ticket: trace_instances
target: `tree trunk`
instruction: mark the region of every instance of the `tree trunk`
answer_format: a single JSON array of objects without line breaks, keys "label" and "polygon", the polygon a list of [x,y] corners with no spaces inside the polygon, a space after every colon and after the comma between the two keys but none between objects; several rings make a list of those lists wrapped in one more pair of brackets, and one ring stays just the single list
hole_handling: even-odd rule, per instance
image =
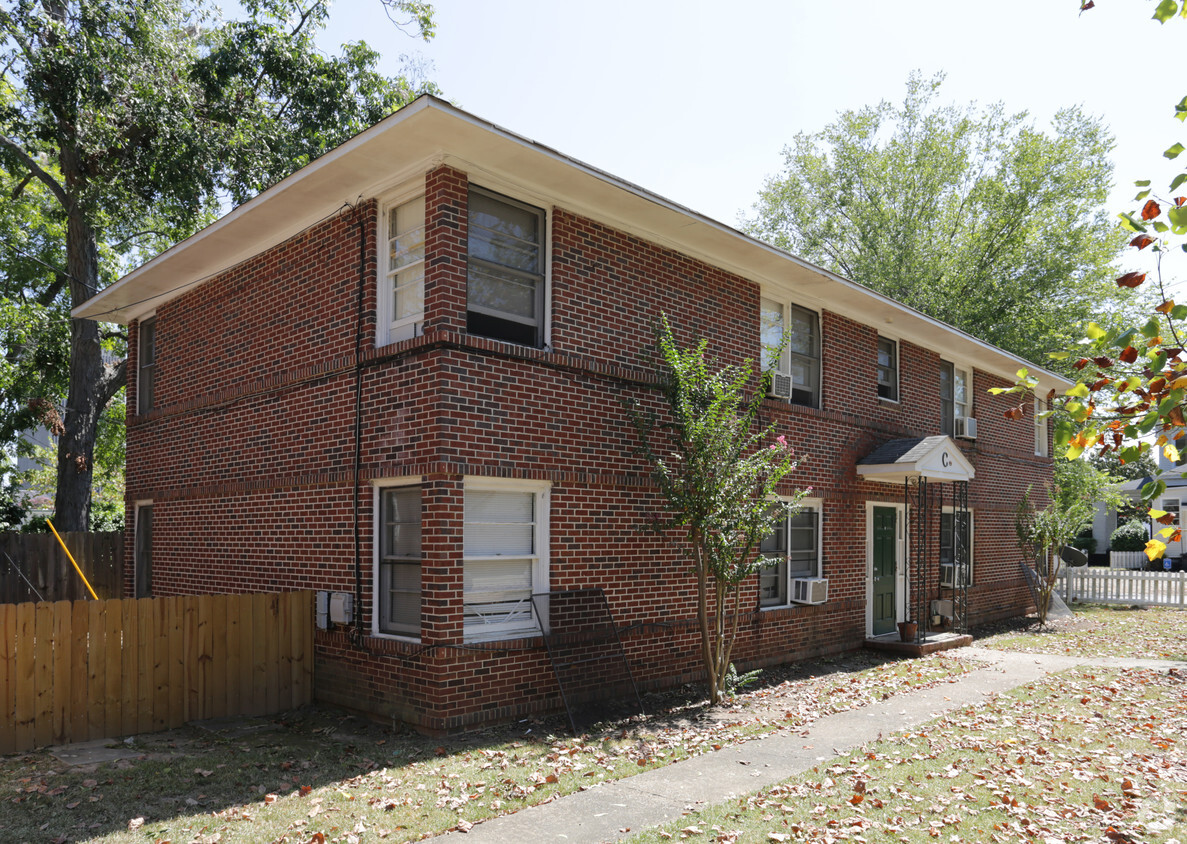
[{"label": "tree trunk", "polygon": [[[55,527],[60,531],[85,531],[89,529],[94,447],[99,419],[109,395],[105,388],[99,324],[92,320],[71,320],[69,389],[62,419],[64,430],[58,441],[57,480],[54,511]],[[69,273],[72,307],[76,307],[90,298],[98,283],[98,251],[94,233],[77,207],[69,211],[67,233],[67,269]]]},{"label": "tree trunk", "polygon": [[708,616],[708,600],[706,584],[708,574],[703,552],[699,545],[699,535],[694,532],[690,537],[694,555],[694,575],[697,581],[697,619],[701,638],[702,660],[705,667],[709,689],[710,704],[715,705],[719,700],[720,695],[719,678],[716,673],[713,647]]}]

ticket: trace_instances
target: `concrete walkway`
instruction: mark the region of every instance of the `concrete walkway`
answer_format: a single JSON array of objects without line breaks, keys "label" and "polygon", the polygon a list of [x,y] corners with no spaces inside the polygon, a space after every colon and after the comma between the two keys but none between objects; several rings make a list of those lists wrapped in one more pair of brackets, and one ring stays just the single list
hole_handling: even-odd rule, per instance
[{"label": "concrete walkway", "polygon": [[[1089,661],[1072,657],[1005,652],[969,647],[948,654],[986,664],[982,669],[971,672],[958,681],[900,695],[853,710],[821,718],[811,724],[806,735],[775,734],[629,777],[475,825],[469,833],[451,832],[437,839],[450,842],[517,844],[528,842],[562,842],[576,844],[616,841],[654,825],[680,818],[687,807],[721,802],[779,782],[880,737],[924,723],[945,713]],[[1187,667],[1183,662],[1127,659],[1092,659],[1093,665],[1163,669]]]}]

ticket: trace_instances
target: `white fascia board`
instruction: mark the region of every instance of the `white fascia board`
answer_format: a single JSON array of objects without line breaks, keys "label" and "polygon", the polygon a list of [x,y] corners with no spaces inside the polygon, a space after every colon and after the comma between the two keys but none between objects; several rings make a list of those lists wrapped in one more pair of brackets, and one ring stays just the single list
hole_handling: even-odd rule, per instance
[{"label": "white fascia board", "polygon": [[73,311],[74,316],[124,323],[275,245],[333,214],[345,202],[372,198],[394,183],[393,172],[414,174],[444,161],[468,173],[473,181],[499,180],[535,193],[559,207],[710,264],[774,290],[871,326],[892,325],[897,336],[946,356],[970,361],[978,368],[1012,381],[1016,370],[1025,367],[1040,379],[1040,389],[1066,389],[1072,382],[865,287],[585,163],[583,163],[426,94],[240,206],[210,226],[155,257]]}]

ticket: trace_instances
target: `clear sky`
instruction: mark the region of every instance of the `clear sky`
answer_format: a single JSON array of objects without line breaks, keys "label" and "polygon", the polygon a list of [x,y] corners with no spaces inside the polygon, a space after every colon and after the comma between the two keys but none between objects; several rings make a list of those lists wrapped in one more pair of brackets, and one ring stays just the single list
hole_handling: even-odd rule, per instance
[{"label": "clear sky", "polygon": [[1152,0],[1097,0],[1097,8],[1080,15],[1077,0],[739,0],[728,4],[701,0],[437,0],[438,37],[426,45],[395,30],[377,0],[335,0],[323,42],[329,48],[346,41],[365,40],[383,54],[387,73],[399,72],[402,54],[416,56],[447,99],[474,114],[733,226],[753,202],[764,178],[780,170],[782,149],[798,131],[817,132],[841,110],[886,100],[901,101],[910,71],[948,74],[940,99],[946,102],[1003,102],[1009,111],[1027,110],[1041,127],[1059,107],[1076,104],[1104,118],[1118,139],[1114,158],[1117,179],[1111,211],[1129,207],[1135,179],[1177,173],[1161,161],[1161,151],[1180,139],[1187,145],[1187,126],[1172,118],[1173,106],[1187,91],[1177,71],[1187,39],[1187,21],[1154,22]]}]

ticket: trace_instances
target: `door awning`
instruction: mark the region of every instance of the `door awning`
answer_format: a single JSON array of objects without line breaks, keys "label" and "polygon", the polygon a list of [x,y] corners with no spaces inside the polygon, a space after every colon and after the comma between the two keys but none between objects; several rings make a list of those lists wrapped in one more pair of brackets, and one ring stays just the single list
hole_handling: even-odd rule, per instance
[{"label": "door awning", "polygon": [[903,483],[905,479],[925,478],[930,481],[970,481],[975,475],[974,468],[951,438],[943,435],[929,437],[898,439],[884,443],[858,462],[856,468],[859,477],[868,480],[890,483]]}]

